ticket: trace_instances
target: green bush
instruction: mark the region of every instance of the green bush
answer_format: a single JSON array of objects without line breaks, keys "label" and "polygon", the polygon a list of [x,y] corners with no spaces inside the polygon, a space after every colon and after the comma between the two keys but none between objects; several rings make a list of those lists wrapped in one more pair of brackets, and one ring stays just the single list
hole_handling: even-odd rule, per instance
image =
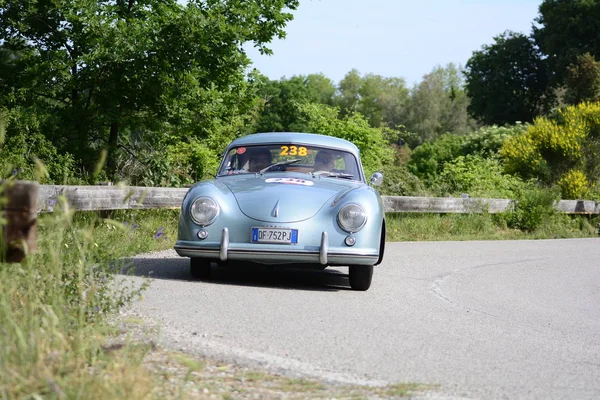
[{"label": "green bush", "polygon": [[522,124],[518,124],[511,126],[485,126],[470,134],[464,137],[464,140],[461,147],[461,155],[480,155],[484,157],[489,157],[498,155],[506,139],[520,134],[525,131],[528,125]]},{"label": "green bush", "polygon": [[496,198],[506,198],[510,199],[515,198],[516,194],[526,187],[526,183],[514,176],[503,173],[503,167],[497,158],[484,158],[479,155],[469,155],[467,156],[460,156],[449,162],[445,163],[442,171],[436,181],[437,193],[442,196],[449,195],[455,196],[465,193],[473,197]]},{"label": "green bush", "polygon": [[557,214],[554,204],[560,198],[557,192],[547,189],[536,188],[523,190],[518,196],[515,202],[513,210],[499,215],[498,218],[504,218],[508,227],[522,230],[528,232],[533,232],[543,225],[544,221],[551,219]]},{"label": "green bush", "polygon": [[404,165],[400,164],[391,163],[383,167],[384,180],[382,185],[379,189],[379,191],[382,195],[395,196],[425,196],[429,195],[429,191],[425,187],[422,181],[408,170]]},{"label": "green bush", "polygon": [[444,134],[436,140],[432,142],[426,142],[416,148],[412,152],[408,165],[408,169],[415,175],[426,182],[432,182],[439,174],[443,169],[445,163],[451,161],[461,155],[462,145],[466,137],[448,134]]},{"label": "green bush", "polygon": [[57,149],[39,130],[39,122],[34,115],[25,115],[18,108],[4,114],[6,121],[5,135],[0,143],[0,178],[5,179],[12,176],[21,180],[35,180],[43,184],[73,184],[82,183],[81,179],[76,178],[76,170],[75,161],[72,155],[67,153],[60,154]]},{"label": "green bush", "polygon": [[382,195],[399,196],[427,196],[429,193],[421,180],[409,171],[406,165],[407,161],[410,157],[410,149],[406,146],[399,146],[391,145],[394,152],[393,161],[386,163],[381,171],[384,175],[384,180],[382,185],[378,190]]},{"label": "green bush", "polygon": [[179,187],[192,184],[198,181],[212,177],[216,174],[219,163],[219,155],[198,141],[192,141],[163,146],[162,151],[149,149],[138,149],[136,158],[128,157],[122,158],[119,163],[118,179],[137,186],[160,187]]},{"label": "green bush", "polygon": [[466,136],[459,136],[450,134],[446,134],[433,141],[424,143],[413,150],[408,165],[409,170],[414,174],[428,183],[433,184],[443,170],[446,163],[454,160],[460,156],[478,155],[484,158],[495,157],[498,153],[504,142],[507,138],[515,136],[524,131],[525,126],[521,124],[509,127],[501,127],[495,126],[483,127],[476,131]]}]

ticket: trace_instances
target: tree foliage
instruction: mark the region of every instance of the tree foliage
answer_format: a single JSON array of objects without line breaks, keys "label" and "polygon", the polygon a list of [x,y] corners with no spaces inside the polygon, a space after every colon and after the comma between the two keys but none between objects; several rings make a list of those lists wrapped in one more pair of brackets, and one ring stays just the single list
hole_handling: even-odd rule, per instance
[{"label": "tree foliage", "polygon": [[600,80],[597,60],[600,55],[600,38],[597,34],[600,29],[600,2],[596,0],[543,0],[539,8],[539,13],[532,26],[531,36],[507,31],[495,38],[493,44],[484,46],[482,50],[474,52],[467,64],[467,89],[471,102],[469,110],[473,116],[488,124],[511,124],[517,121],[528,122],[539,116],[570,104],[576,104],[583,101],[597,101],[600,96]]},{"label": "tree foliage", "polygon": [[539,15],[536,21],[538,26],[533,25],[533,36],[542,53],[547,55],[551,70],[553,71],[555,83],[563,83],[569,65],[575,63],[578,56],[588,53],[595,58],[600,57],[600,38],[598,34],[600,30],[600,3],[596,0],[544,0],[539,7]]},{"label": "tree foliage", "polygon": [[585,101],[590,102],[595,102],[600,100],[600,62],[596,61],[592,54],[587,53],[577,57],[574,63],[568,66],[565,79],[566,92],[565,93],[565,100],[567,104],[575,105]]},{"label": "tree foliage", "polygon": [[359,93],[362,79],[359,71],[355,69],[351,69],[338,84],[338,88],[339,94],[335,105],[339,106],[343,114],[355,112],[360,100],[360,95]]},{"label": "tree foliage", "polygon": [[370,126],[375,128],[386,127],[397,133],[395,142],[409,143],[414,147],[426,140],[434,138],[445,132],[463,134],[472,130],[476,123],[467,114],[468,99],[464,90],[464,84],[460,69],[450,63],[446,68],[436,67],[431,74],[425,75],[423,83],[411,90],[406,87],[404,79],[395,77],[385,77],[374,74],[361,75],[357,70],[353,69],[335,86],[332,81],[320,74],[294,77],[277,81],[271,81],[264,79],[261,83],[260,97],[264,105],[257,122],[250,130],[254,132],[261,131],[298,131],[308,129],[301,117],[298,105],[304,103],[331,105],[339,107],[341,118],[358,112],[367,119]]},{"label": "tree foliage", "polygon": [[307,127],[302,118],[298,105],[306,102],[331,105],[336,92],[336,88],[333,82],[322,74],[313,74],[306,76],[294,76],[288,79],[283,78],[278,81],[264,80],[258,93],[263,106],[261,113],[252,130],[256,132],[283,132],[287,131],[296,132],[306,131]]},{"label": "tree foliage", "polygon": [[466,89],[471,101],[468,108],[471,115],[487,124],[513,124],[518,121],[529,122],[536,116],[540,114],[543,103],[543,96],[548,86],[548,75],[542,56],[532,40],[523,34],[508,31],[494,38],[495,44],[483,46],[482,50],[475,51],[466,64]]},{"label": "tree foliage", "polygon": [[[75,163],[72,155],[65,153],[60,153],[57,149],[43,134],[40,130],[42,123],[37,116],[19,108],[15,108],[0,114],[7,121],[1,121],[3,125],[0,129],[7,134],[0,141],[0,175],[4,178],[11,176],[23,180],[35,180],[43,184],[73,184],[78,182],[75,176]],[[4,129],[5,124],[9,127]]]},{"label": "tree foliage", "polygon": [[412,90],[405,121],[406,129],[419,135],[421,142],[434,139],[445,133],[464,134],[473,130],[475,123],[470,118],[467,112],[469,101],[464,90],[464,84],[462,75],[458,67],[453,64],[449,64],[445,67],[435,67],[432,72],[424,76],[422,81]]},{"label": "tree foliage", "polygon": [[[86,169],[94,164],[101,148],[107,148],[109,175],[115,175],[117,154],[123,138],[135,131],[162,131],[172,125],[209,126],[214,118],[227,118],[246,111],[251,105],[253,96],[246,97],[245,69],[249,63],[241,45],[251,41],[263,52],[270,52],[266,45],[272,38],[284,36],[283,28],[292,15],[284,10],[298,7],[298,0],[191,0],[184,6],[174,0],[110,0],[97,2],[84,0],[3,0],[0,4],[0,40],[3,44],[0,59],[0,93],[7,107],[36,105],[54,118],[43,131],[59,149],[76,155]],[[200,137],[208,135],[207,129],[188,129],[186,133]]]},{"label": "tree foliage", "polygon": [[359,112],[368,119],[371,126],[378,127],[385,125],[392,128],[396,128],[403,123],[409,96],[409,91],[403,78],[393,77],[384,77],[380,75],[372,74],[362,75],[354,68],[338,84],[338,94],[335,99],[335,104],[339,106],[343,115]]}]

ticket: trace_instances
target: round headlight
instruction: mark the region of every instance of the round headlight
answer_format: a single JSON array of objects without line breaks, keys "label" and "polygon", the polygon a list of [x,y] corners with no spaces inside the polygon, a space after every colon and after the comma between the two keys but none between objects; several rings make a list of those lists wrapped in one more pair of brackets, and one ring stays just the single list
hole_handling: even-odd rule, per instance
[{"label": "round headlight", "polygon": [[190,215],[193,221],[199,225],[203,226],[210,225],[214,220],[219,213],[219,209],[218,205],[212,198],[206,197],[198,197],[193,203],[190,210]]},{"label": "round headlight", "polygon": [[367,217],[366,213],[362,207],[356,204],[348,204],[341,208],[338,214],[338,223],[342,229],[348,232],[356,232],[360,230],[364,225],[366,223]]}]

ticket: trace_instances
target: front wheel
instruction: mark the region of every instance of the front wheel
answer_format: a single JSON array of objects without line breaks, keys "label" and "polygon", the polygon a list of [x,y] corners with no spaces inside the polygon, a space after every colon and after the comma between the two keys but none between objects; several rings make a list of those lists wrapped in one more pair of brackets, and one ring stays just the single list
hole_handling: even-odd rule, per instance
[{"label": "front wheel", "polygon": [[357,290],[364,291],[368,290],[371,284],[373,272],[373,265],[353,265],[349,267],[349,278],[350,286],[353,290]]},{"label": "front wheel", "polygon": [[206,280],[210,278],[211,270],[211,261],[207,259],[202,258],[192,257],[190,260],[190,273],[194,279]]}]

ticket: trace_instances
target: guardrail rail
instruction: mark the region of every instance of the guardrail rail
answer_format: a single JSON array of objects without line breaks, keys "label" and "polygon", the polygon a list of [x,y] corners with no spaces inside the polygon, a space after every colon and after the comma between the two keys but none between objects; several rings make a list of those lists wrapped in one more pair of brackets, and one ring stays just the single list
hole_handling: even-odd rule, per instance
[{"label": "guardrail rail", "polygon": [[[2,255],[6,261],[15,262],[21,261],[26,253],[34,250],[37,228],[36,215],[43,212],[52,212],[63,200],[72,208],[80,211],[134,209],[153,209],[157,208],[178,209],[189,188],[171,188],[116,186],[80,186],[58,185],[40,185],[36,182],[26,181],[7,181],[2,184],[2,195],[5,199],[1,206],[6,222],[2,229]],[[500,213],[511,209],[515,205],[515,200],[505,199],[465,198],[439,198],[400,196],[382,196],[382,203],[386,213]],[[554,205],[559,212],[585,215],[600,214],[600,203],[590,200],[560,200]]]}]

